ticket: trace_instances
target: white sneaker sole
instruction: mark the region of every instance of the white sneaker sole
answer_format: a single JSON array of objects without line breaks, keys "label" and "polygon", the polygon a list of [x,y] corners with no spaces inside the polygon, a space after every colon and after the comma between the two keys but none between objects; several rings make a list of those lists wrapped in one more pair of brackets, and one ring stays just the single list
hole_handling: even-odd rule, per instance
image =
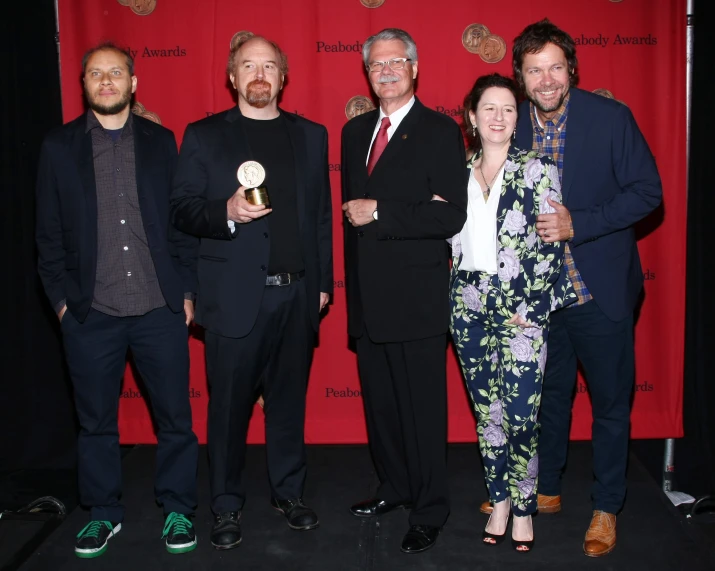
[{"label": "white sneaker sole", "polygon": [[75,547],[75,553],[78,557],[83,558],[91,558],[98,557],[103,554],[106,550],[109,539],[114,537],[121,529],[121,523],[118,523],[117,525],[110,533],[107,537],[103,545],[97,548],[89,549],[83,549]]}]

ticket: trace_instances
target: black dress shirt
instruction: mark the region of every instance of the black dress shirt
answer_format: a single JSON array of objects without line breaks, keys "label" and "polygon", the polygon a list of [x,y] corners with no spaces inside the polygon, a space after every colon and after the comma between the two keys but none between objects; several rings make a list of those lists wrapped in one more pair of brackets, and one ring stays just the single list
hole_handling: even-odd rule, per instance
[{"label": "black dress shirt", "polygon": [[138,200],[135,165],[135,152],[131,113],[118,138],[102,127],[93,112],[88,110],[87,130],[91,132],[97,199],[97,260],[96,281],[92,306],[96,310],[109,315],[121,317],[142,315],[165,304],[149,249]]}]

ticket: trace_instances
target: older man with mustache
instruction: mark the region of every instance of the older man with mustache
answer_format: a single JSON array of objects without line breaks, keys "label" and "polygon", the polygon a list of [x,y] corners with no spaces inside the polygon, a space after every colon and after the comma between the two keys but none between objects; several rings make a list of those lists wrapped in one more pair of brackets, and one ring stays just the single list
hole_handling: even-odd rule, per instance
[{"label": "older man with mustache", "polygon": [[[287,73],[287,57],[274,42],[255,36],[243,39],[231,48],[227,71],[238,98],[238,106],[188,126],[184,137],[172,197],[173,222],[180,230],[199,237],[197,322],[206,329],[207,374],[211,390],[208,424],[212,509],[216,517],[210,540],[216,549],[231,549],[241,543],[240,514],[246,497],[242,480],[248,424],[255,399],[253,394],[262,378],[265,405],[267,457],[272,506],[286,517],[289,528],[306,531],[318,527],[318,515],[302,502],[306,465],[303,435],[307,379],[321,310],[327,303],[333,287],[332,266],[332,228],[326,128],[279,109],[277,100]],[[271,208],[248,202],[245,187],[236,185],[236,171],[245,161],[257,161],[265,170]]]},{"label": "older man with mustache", "polygon": [[357,116],[346,124],[342,133],[342,185],[345,220],[345,265],[347,284],[348,334],[355,339],[371,452],[380,484],[373,497],[351,506],[352,515],[362,518],[377,517],[398,508],[410,508],[409,527],[400,549],[411,555],[433,548],[449,514],[446,459],[446,352],[449,315],[449,261],[446,239],[460,231],[466,219],[467,192],[466,159],[460,129],[453,120],[425,107],[414,95],[419,63],[416,43],[406,31],[388,27],[367,39],[363,48],[363,62],[371,86],[379,101],[379,109]]}]

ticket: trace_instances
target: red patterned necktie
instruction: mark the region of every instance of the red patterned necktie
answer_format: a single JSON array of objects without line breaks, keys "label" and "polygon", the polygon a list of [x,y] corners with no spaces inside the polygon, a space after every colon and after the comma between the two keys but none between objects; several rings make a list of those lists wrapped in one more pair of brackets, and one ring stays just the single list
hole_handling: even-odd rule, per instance
[{"label": "red patterned necktie", "polygon": [[389,117],[384,117],[370,152],[367,167],[368,176],[370,175],[388,143],[387,129],[391,126]]}]

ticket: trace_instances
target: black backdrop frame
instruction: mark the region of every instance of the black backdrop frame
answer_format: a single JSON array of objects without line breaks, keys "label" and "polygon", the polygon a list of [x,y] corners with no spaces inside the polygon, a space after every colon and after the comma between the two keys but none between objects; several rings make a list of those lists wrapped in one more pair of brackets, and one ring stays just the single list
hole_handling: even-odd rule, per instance
[{"label": "black backdrop frame", "polygon": [[[1,284],[5,290],[2,335],[0,339],[0,471],[40,468],[73,468],[75,460],[76,421],[67,374],[64,366],[57,320],[44,296],[36,271],[36,253],[34,243],[34,187],[40,146],[45,133],[62,123],[54,0],[37,0],[23,4],[12,3],[4,9],[0,32],[3,49],[3,68],[0,74],[0,137],[2,153],[0,184],[3,207],[0,211],[0,229],[6,260]],[[712,102],[715,35],[708,32],[707,23],[714,21],[715,7],[709,0],[695,0],[695,18],[701,27],[695,26],[692,98],[692,125],[690,143],[687,242],[687,283],[684,412],[685,437],[676,441],[676,488],[697,496],[715,492],[715,382],[708,366],[709,351],[714,348],[715,300],[709,282],[714,249],[707,240],[715,212],[715,191],[712,181],[709,139],[715,131],[715,107]],[[658,82],[667,81],[667,69],[646,88],[658,96]],[[664,120],[663,129],[680,127]],[[679,25],[686,26],[685,15]]]}]

